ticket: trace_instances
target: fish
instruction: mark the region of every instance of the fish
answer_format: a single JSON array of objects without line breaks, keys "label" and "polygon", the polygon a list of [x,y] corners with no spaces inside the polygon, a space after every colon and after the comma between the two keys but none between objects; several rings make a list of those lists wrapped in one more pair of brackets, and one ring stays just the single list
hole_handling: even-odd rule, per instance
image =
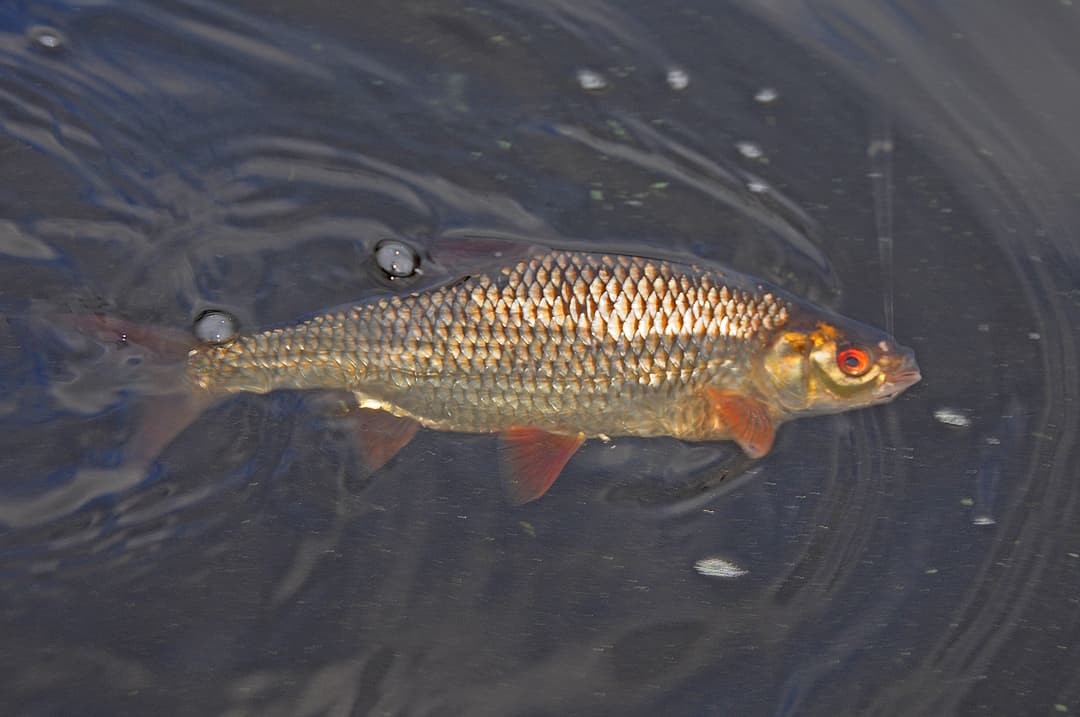
[{"label": "fish", "polygon": [[[184,377],[192,396],[190,415],[232,393],[314,389],[344,391],[353,395],[367,464],[377,471],[411,441],[419,429],[499,435],[507,495],[516,505],[536,500],[550,488],[584,440],[668,436],[688,442],[734,440],[751,459],[767,455],[780,425],[795,419],[887,403],[922,378],[913,352],[882,331],[814,305],[764,281],[723,267],[647,256],[530,246],[446,283],[411,293],[381,297],[317,314],[305,320],[189,349]],[[168,440],[161,431],[143,452],[144,458]]]}]

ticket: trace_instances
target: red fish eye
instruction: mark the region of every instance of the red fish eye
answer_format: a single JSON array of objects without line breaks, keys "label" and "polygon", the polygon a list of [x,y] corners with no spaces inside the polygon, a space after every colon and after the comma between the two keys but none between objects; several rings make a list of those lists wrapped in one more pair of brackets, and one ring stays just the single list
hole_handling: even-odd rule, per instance
[{"label": "red fish eye", "polygon": [[837,363],[840,370],[848,376],[857,377],[866,373],[870,367],[870,358],[868,353],[864,349],[853,347],[842,349],[837,355]]}]

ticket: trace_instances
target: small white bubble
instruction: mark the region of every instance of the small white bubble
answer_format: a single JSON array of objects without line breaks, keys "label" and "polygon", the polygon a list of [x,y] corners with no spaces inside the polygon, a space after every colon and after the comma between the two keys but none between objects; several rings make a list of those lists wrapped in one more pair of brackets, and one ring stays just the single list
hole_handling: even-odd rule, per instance
[{"label": "small white bubble", "polygon": [[577,70],[577,80],[580,87],[587,91],[599,91],[607,88],[607,82],[605,78],[597,72],[585,68]]},{"label": "small white bubble", "polygon": [[997,523],[995,519],[989,516],[984,515],[980,515],[973,518],[972,523],[975,525],[994,525]]},{"label": "small white bubble", "polygon": [[736,147],[740,154],[749,159],[757,159],[763,157],[763,151],[760,146],[755,143],[747,141],[737,142]]},{"label": "small white bubble", "polygon": [[754,97],[755,100],[761,103],[770,103],[778,99],[779,93],[774,88],[765,86],[758,90]]},{"label": "small white bubble", "polygon": [[66,43],[62,34],[58,31],[52,28],[41,26],[31,28],[28,32],[28,37],[39,49],[50,52],[55,52],[61,50]]},{"label": "small white bubble", "polygon": [[972,421],[966,414],[957,409],[947,407],[943,407],[935,410],[933,414],[934,418],[941,423],[952,426],[965,428],[970,427]]},{"label": "small white bubble", "polygon": [[688,73],[680,67],[673,67],[668,70],[666,76],[666,80],[669,87],[674,90],[681,91],[688,87],[690,80]]},{"label": "small white bubble", "polygon": [[769,188],[767,184],[760,180],[751,180],[747,185],[748,190],[754,193],[762,193],[767,192]]},{"label": "small white bubble", "polygon": [[1041,338],[1041,334],[1037,332],[1029,332],[1027,336],[1031,340],[1040,340]]},{"label": "small white bubble", "polygon": [[701,560],[695,561],[694,568],[699,574],[709,577],[730,578],[736,578],[748,574],[748,571],[740,567],[734,563],[725,559],[717,557],[699,559]]},{"label": "small white bubble", "polygon": [[990,329],[990,323],[981,323],[977,325],[977,331],[984,333],[989,333]]}]

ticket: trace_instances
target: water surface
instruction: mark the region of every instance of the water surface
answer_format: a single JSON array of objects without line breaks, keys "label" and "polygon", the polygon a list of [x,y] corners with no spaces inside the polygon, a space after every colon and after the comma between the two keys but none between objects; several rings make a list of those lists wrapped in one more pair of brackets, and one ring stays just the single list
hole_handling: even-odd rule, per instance
[{"label": "water surface", "polygon": [[[3,582],[0,696],[7,714],[719,714],[1012,714],[1080,711],[1076,671],[1080,536],[1076,474],[1077,168],[1077,10],[1068,4],[797,2],[579,3],[370,2],[348,10],[337,3],[18,3],[0,11],[0,421],[0,578]],[[383,471],[365,473],[332,397],[297,393],[237,397],[208,411],[139,476],[117,476],[143,398],[167,391],[169,376],[130,351],[56,330],[56,314],[93,311],[182,330],[209,307],[231,311],[248,330],[278,324],[324,308],[440,280],[436,267],[410,285],[386,280],[370,259],[377,242],[392,238],[425,248],[479,237],[671,254],[729,264],[892,332],[917,351],[925,380],[890,406],[785,425],[772,454],[747,469],[728,445],[689,445],[662,439],[588,443],[545,499],[515,510],[502,500],[493,437],[424,432]]]}]

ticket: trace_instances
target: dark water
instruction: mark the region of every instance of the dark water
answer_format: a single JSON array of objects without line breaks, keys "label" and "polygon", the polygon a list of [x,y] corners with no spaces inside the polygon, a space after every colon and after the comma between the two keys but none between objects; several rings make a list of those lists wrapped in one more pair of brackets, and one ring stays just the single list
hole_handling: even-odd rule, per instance
[{"label": "dark water", "polygon": [[[0,6],[0,437],[0,696],[4,714],[383,715],[1069,714],[1080,711],[1080,507],[1076,344],[1080,186],[1079,8],[1069,3],[786,1],[741,3],[365,2],[296,3],[11,2]],[[725,488],[710,489],[734,464],[732,448],[656,439],[587,444],[545,499],[515,510],[501,500],[493,438],[424,432],[384,470],[367,476],[325,397],[293,393],[240,397],[210,410],[134,480],[112,472],[135,428],[134,403],[162,389],[163,377],[128,354],[53,330],[50,315],[91,310],[182,330],[205,308],[226,308],[252,329],[390,290],[369,260],[376,242],[393,237],[418,245],[473,236],[697,254],[763,277],[894,333],[917,350],[925,381],[889,406],[784,426],[774,452]]]}]

